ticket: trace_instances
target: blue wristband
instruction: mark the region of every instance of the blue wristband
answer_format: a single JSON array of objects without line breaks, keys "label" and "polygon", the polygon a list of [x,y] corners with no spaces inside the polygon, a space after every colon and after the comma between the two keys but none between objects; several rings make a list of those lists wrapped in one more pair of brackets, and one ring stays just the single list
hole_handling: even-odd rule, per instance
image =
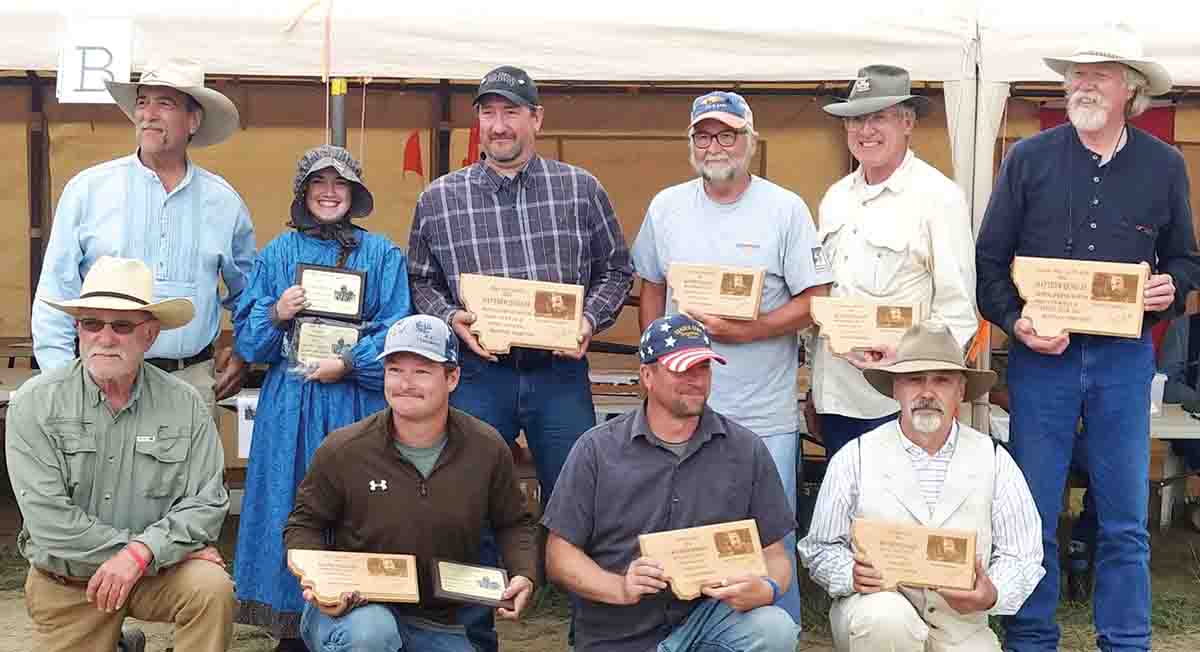
[{"label": "blue wristband", "polygon": [[781,593],[779,585],[772,578],[768,576],[763,576],[764,581],[765,581],[770,585],[772,592],[771,604],[775,604],[779,598]]}]

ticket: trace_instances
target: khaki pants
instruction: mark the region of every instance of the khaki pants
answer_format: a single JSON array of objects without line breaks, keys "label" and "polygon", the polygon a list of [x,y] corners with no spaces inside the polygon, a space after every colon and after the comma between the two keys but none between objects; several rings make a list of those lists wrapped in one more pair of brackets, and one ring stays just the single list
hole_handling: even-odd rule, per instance
[{"label": "khaki pants", "polygon": [[200,362],[170,373],[191,385],[197,390],[208,407],[215,421],[217,419],[215,395],[215,361],[211,360]]},{"label": "khaki pants", "polygon": [[230,647],[233,629],[234,589],[232,580],[223,568],[208,561],[189,560],[155,576],[146,576],[136,584],[122,609],[112,613],[102,612],[86,600],[85,585],[63,584],[31,567],[25,585],[25,602],[35,629],[31,649],[40,652],[113,652],[120,637],[122,623],[127,616],[149,621],[175,623],[174,649],[189,652],[223,652]]},{"label": "khaki pants", "polygon": [[835,649],[839,652],[999,652],[1001,648],[995,634],[986,626],[963,641],[951,643],[939,637],[921,617],[908,599],[896,592],[881,592],[872,594],[856,594],[835,601],[830,616]]}]

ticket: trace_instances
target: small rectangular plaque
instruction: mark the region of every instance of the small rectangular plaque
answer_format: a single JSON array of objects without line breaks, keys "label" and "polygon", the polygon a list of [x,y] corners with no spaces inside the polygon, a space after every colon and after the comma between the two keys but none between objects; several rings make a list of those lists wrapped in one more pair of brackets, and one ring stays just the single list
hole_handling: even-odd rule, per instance
[{"label": "small rectangular plaque", "polygon": [[321,360],[340,357],[344,351],[352,349],[358,342],[360,331],[355,325],[316,318],[299,317],[294,319],[290,338],[291,359],[294,364],[311,365]]},{"label": "small rectangular plaque", "polygon": [[1144,313],[1144,289],[1151,268],[1144,263],[1134,264],[1018,256],[1014,258],[1012,272],[1014,283],[1025,304],[1021,314],[1030,320],[1039,336],[1052,337],[1064,332],[1071,332],[1134,338],[1141,336]]},{"label": "small rectangular plaque", "polygon": [[298,314],[319,316],[350,320],[358,320],[362,317],[366,272],[335,267],[301,264],[297,266],[297,277],[296,284],[304,288],[306,300],[310,305]]},{"label": "small rectangular plaque", "polygon": [[302,586],[311,589],[319,602],[326,605],[336,605],[343,594],[356,591],[367,600],[379,602],[419,603],[419,588],[415,556],[409,555],[290,549],[287,557],[288,567],[299,579]]},{"label": "small rectangular plaque", "polygon": [[674,594],[681,599],[689,600],[700,596],[702,587],[713,585],[728,577],[750,573],[760,575],[768,575],[755,519],[746,520],[639,535],[638,540],[642,556],[653,559],[663,565]]},{"label": "small rectangular plaque", "polygon": [[681,311],[695,310],[706,314],[741,320],[753,320],[757,318],[761,302],[765,275],[765,269],[683,263],[671,263],[668,272],[668,283],[671,288],[672,298]]},{"label": "small rectangular plaque", "polygon": [[513,610],[514,600],[503,600],[502,596],[509,582],[505,569],[435,559],[431,568],[435,597],[447,600],[479,604]]},{"label": "small rectangular plaque", "polygon": [[865,556],[874,568],[883,575],[884,588],[890,591],[900,584],[904,586],[969,590],[975,586],[976,532],[965,530],[939,529],[860,518],[856,518],[851,526],[855,550]]},{"label": "small rectangular plaque", "polygon": [[578,285],[470,274],[461,274],[459,278],[459,295],[466,309],[475,314],[476,320],[469,328],[485,349],[496,354],[508,353],[513,346],[551,350],[574,351],[578,349],[583,315],[584,288]]},{"label": "small rectangular plaque", "polygon": [[920,307],[912,304],[880,304],[853,298],[814,296],[811,303],[813,320],[820,326],[820,335],[827,338],[832,352],[843,355],[855,350],[875,349],[882,346],[897,346],[904,333],[923,318]]}]

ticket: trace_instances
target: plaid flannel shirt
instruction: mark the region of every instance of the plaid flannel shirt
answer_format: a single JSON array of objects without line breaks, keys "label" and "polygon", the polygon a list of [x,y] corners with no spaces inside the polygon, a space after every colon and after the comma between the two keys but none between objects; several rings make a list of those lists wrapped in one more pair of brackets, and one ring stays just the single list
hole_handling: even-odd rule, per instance
[{"label": "plaid flannel shirt", "polygon": [[632,267],[623,234],[605,190],[594,176],[581,168],[535,155],[513,179],[498,174],[482,161],[435,180],[418,198],[408,249],[409,275],[414,306],[420,312],[448,320],[455,310],[463,309],[458,293],[458,275],[468,273],[581,285],[586,289],[583,312],[597,334],[614,323],[632,284]]}]

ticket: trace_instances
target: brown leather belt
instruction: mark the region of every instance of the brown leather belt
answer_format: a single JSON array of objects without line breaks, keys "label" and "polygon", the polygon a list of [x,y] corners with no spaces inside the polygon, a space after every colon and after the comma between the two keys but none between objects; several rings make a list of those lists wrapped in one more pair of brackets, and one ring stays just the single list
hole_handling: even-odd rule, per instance
[{"label": "brown leather belt", "polygon": [[182,359],[164,358],[153,358],[147,359],[144,361],[165,371],[171,372],[178,371],[195,364],[209,360],[213,358],[213,346],[210,344],[193,356]]},{"label": "brown leather belt", "polygon": [[90,580],[87,578],[79,578],[61,575],[36,567],[32,567],[39,573],[51,581],[65,586],[86,587]]}]

